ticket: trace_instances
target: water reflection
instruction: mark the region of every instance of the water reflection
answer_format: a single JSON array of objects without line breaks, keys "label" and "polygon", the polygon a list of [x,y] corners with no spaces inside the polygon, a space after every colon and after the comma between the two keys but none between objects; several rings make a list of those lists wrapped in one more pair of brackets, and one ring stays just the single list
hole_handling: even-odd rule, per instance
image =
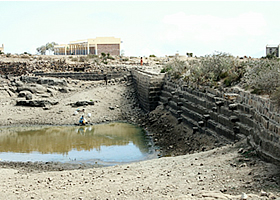
[{"label": "water reflection", "polygon": [[[77,159],[100,159],[105,160],[109,157],[114,160],[119,157],[118,152],[131,159],[139,159],[149,153],[149,149],[145,135],[141,129],[133,125],[124,123],[113,123],[109,124],[104,124],[92,126],[68,126],[46,127],[24,127],[2,128],[0,131],[0,153],[0,159],[3,159],[7,154],[11,157],[17,155],[22,156],[27,153],[30,160],[32,155],[47,154],[49,159],[53,160],[51,154],[61,154],[64,158],[60,157],[55,159],[66,160],[69,154]],[[127,155],[128,151],[135,155]]]}]

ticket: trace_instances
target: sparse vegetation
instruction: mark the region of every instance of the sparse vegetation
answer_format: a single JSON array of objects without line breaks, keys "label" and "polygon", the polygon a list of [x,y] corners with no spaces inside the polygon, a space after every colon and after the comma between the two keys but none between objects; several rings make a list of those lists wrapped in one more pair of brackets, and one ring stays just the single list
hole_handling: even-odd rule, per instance
[{"label": "sparse vegetation", "polygon": [[154,54],[153,55],[149,55],[149,57],[156,57]]},{"label": "sparse vegetation", "polygon": [[213,87],[221,86],[226,87],[237,85],[247,90],[251,91],[251,93],[261,95],[269,95],[273,103],[280,107],[280,59],[252,59],[250,58],[245,60],[236,58],[229,54],[216,52],[215,54],[202,57],[194,60],[190,60],[185,62],[175,58],[168,62],[161,71],[163,73],[167,72],[172,78],[179,79],[189,82],[193,82],[202,85]]},{"label": "sparse vegetation", "polygon": [[165,67],[160,71],[163,73],[168,72],[173,78],[178,79],[185,73],[188,68],[188,66],[186,62],[184,61],[179,60],[178,58],[174,58],[174,60],[171,60],[173,61],[167,63]]},{"label": "sparse vegetation", "polygon": [[50,53],[54,51],[54,45],[57,45],[57,43],[53,42],[49,43],[45,44],[47,45],[41,45],[43,46],[39,47],[36,49],[39,54],[41,55],[45,55],[47,50],[48,52],[49,50],[49,56],[50,54]]},{"label": "sparse vegetation", "polygon": [[107,64],[108,64],[107,58],[108,59],[114,60],[116,59],[109,55],[111,54],[107,53],[107,54],[103,52],[101,54],[102,63]]},{"label": "sparse vegetation", "polygon": [[268,60],[270,59],[257,59],[259,60],[250,61],[248,62],[248,66],[246,74],[244,76],[244,87],[247,89],[251,89],[252,93],[261,94],[266,94],[270,95],[277,90],[275,89],[279,87],[280,87],[280,81],[279,83],[280,77],[279,71],[280,69],[280,62],[276,59]]},{"label": "sparse vegetation", "polygon": [[193,53],[187,53],[185,54],[189,57],[193,57]]}]

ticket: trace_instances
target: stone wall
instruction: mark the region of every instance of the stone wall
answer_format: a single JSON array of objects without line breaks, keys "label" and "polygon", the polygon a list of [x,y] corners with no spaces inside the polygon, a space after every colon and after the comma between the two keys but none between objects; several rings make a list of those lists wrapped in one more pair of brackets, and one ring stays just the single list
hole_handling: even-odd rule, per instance
[{"label": "stone wall", "polygon": [[260,97],[235,89],[231,89],[225,88],[224,91],[220,91],[205,87],[203,87],[193,84],[185,84],[175,83],[169,80],[165,79],[160,98],[160,104],[164,105],[166,110],[168,110],[182,122],[193,128],[194,132],[203,132],[209,134],[218,134],[234,140],[246,136],[250,145],[254,147],[259,155],[264,159],[279,164],[280,162],[280,116],[276,108],[272,106],[271,102],[267,99],[263,99]]},{"label": "stone wall", "polygon": [[233,140],[237,140],[246,137],[249,144],[254,147],[259,156],[265,160],[280,164],[280,115],[278,110],[272,104],[269,99],[265,99],[255,95],[235,89],[225,88],[221,91],[207,87],[202,87],[195,84],[182,82],[174,82],[163,75],[150,73],[134,69],[132,72],[133,80],[137,91],[139,102],[143,109],[147,112],[152,111],[159,104],[164,105],[165,109],[171,112],[173,116],[177,117],[178,121],[186,124],[195,132],[199,132],[214,135],[218,134],[225,137]]},{"label": "stone wall", "polygon": [[[60,78],[68,78],[80,80],[89,81],[97,81],[104,80],[105,75],[106,74],[101,71],[98,71],[94,72],[56,72],[50,73],[38,72],[34,72],[35,76],[51,77]],[[125,71],[117,72],[112,71],[110,72],[106,72],[107,80],[115,79],[130,78],[131,76],[130,72],[129,71]]]},{"label": "stone wall", "polygon": [[145,112],[149,112],[153,110],[158,106],[160,94],[161,94],[161,86],[162,88],[164,74],[155,74],[147,72],[140,70],[134,69],[130,72],[132,73],[132,78],[137,91],[137,97],[140,105]]}]

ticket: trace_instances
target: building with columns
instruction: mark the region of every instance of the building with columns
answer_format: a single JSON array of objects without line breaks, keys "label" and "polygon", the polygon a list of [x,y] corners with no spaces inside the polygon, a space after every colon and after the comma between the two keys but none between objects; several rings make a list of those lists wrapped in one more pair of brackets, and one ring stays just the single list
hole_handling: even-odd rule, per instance
[{"label": "building with columns", "polygon": [[0,52],[4,53],[4,45],[3,43],[1,48],[0,46]]},{"label": "building with columns", "polygon": [[57,55],[89,55],[87,54],[99,55],[102,53],[104,53],[112,55],[120,55],[120,48],[121,40],[120,38],[110,37],[95,37],[97,38],[82,40],[72,41],[71,40],[69,44],[63,44],[55,45],[54,48],[54,54]]}]

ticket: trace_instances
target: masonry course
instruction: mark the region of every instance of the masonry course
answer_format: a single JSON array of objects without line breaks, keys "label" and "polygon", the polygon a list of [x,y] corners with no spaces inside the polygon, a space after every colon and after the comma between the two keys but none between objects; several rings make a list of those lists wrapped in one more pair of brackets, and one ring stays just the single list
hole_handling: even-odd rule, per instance
[{"label": "masonry course", "polygon": [[[264,99],[258,96],[232,88],[225,88],[221,91],[212,88],[199,86],[193,83],[177,82],[171,79],[167,76],[163,77],[158,75],[135,70],[132,74],[136,89],[138,90],[138,98],[144,110],[147,112],[151,111],[156,105],[163,105],[165,109],[169,111],[181,122],[181,121],[193,129],[194,132],[199,132],[209,134],[217,134],[233,140],[237,140],[246,137],[249,144],[254,147],[260,157],[265,160],[279,164],[280,162],[280,116],[277,108],[273,106],[269,99]],[[151,86],[153,78],[157,80],[157,88],[162,90],[157,95],[158,103],[148,100],[152,98],[155,99],[155,94],[146,93]]]}]

